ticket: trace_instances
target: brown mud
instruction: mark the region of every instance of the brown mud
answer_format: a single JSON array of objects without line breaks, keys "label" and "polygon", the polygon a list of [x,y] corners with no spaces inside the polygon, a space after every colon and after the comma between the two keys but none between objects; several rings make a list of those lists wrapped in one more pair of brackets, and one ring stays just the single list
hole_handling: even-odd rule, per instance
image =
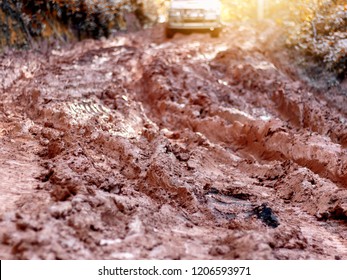
[{"label": "brown mud", "polygon": [[162,38],[163,31],[160,27],[99,41],[87,40],[43,54],[36,52],[9,52],[0,58],[0,156],[0,206],[0,259],[347,259],[347,127],[346,96],[337,94],[330,98],[324,93],[315,93],[297,77],[284,51],[275,49],[272,42],[276,31],[257,32],[250,28],[230,28],[217,40],[203,34],[177,35],[172,41]]}]

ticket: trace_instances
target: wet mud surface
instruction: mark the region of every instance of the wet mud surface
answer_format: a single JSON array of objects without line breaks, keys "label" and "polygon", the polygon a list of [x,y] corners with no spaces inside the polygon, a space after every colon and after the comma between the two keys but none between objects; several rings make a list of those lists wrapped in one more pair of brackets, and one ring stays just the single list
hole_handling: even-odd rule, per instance
[{"label": "wet mud surface", "polygon": [[271,44],[275,35],[270,30],[260,33],[248,28],[230,28],[217,40],[203,34],[177,35],[171,40],[164,40],[162,27],[99,41],[88,40],[60,49],[50,51],[47,55],[31,52],[9,53],[0,57],[0,191],[0,259],[347,259],[347,118],[346,95],[338,94],[313,93],[295,74],[283,51],[276,51]]}]

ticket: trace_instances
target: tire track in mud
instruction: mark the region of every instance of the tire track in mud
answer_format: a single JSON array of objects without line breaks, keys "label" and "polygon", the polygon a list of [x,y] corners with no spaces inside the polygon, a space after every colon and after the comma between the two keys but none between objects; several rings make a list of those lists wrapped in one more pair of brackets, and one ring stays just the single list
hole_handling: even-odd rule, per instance
[{"label": "tire track in mud", "polygon": [[[268,160],[281,159],[288,159],[307,167],[322,176],[330,179],[346,188],[347,176],[346,178],[347,161],[345,149],[339,145],[332,143],[323,136],[315,135],[308,131],[303,131],[303,138],[296,140],[297,131],[288,127],[288,122],[266,116],[260,116],[260,120],[241,111],[230,108],[226,105],[219,106],[210,104],[220,98],[213,92],[215,88],[208,83],[204,92],[198,84],[199,75],[191,74],[196,77],[196,82],[185,88],[184,85],[177,87],[183,89],[181,92],[172,90],[171,84],[177,85],[186,79],[187,74],[183,72],[177,78],[171,74],[178,65],[165,64],[165,60],[159,59],[147,66],[149,73],[144,72],[144,78],[140,83],[145,84],[144,94],[147,101],[156,104],[153,110],[164,116],[170,126],[172,122],[176,127],[180,124],[193,130],[201,132],[213,141],[237,144],[238,149],[246,149],[259,158]],[[189,97],[189,92],[197,92],[194,98],[188,98],[178,105],[178,99],[183,99],[186,91]],[[171,75],[177,83],[166,80]],[[267,121],[261,120],[262,117],[266,119],[271,118]],[[156,57],[164,57],[159,53]],[[209,86],[212,92],[208,92]],[[183,98],[179,96],[182,93]],[[192,118],[188,119],[190,114]]]},{"label": "tire track in mud", "polygon": [[[32,194],[32,200],[41,202],[33,205],[25,196],[21,198],[22,209],[10,212],[1,219],[1,248],[6,252],[3,258],[88,259],[188,258],[209,259],[237,258],[246,259],[320,259],[347,258],[346,229],[347,206],[346,179],[346,153],[343,140],[344,127],[338,121],[339,113],[332,111],[330,116],[321,118],[329,108],[316,97],[297,97],[305,94],[305,87],[298,82],[291,84],[288,78],[277,71],[269,73],[252,65],[267,59],[254,50],[248,49],[234,53],[244,42],[236,41],[232,32],[223,39],[213,40],[203,35],[178,36],[170,42],[158,37],[159,28],[102,41],[89,40],[53,53],[30,78],[21,79],[5,92],[7,110],[32,123],[27,131],[40,149],[26,152],[39,157],[36,175],[26,174],[30,180],[36,178],[37,192]],[[300,118],[284,114],[288,112],[305,111],[306,117]],[[317,113],[310,110],[318,104]],[[246,37],[255,35],[250,29]],[[308,119],[314,119],[316,123],[310,124]],[[15,182],[9,177],[8,183]]]},{"label": "tire track in mud", "polygon": [[[256,161],[277,161],[290,160],[301,166],[305,167],[324,178],[329,179],[338,184],[330,189],[320,185],[321,193],[310,194],[310,198],[314,197],[312,204],[308,203],[302,208],[319,219],[339,219],[346,220],[346,197],[347,167],[345,143],[346,127],[343,116],[336,112],[323,107],[327,104],[320,101],[309,92],[305,92],[304,85],[297,81],[292,87],[284,86],[289,94],[283,92],[283,84],[290,83],[279,71],[271,76],[280,76],[279,89],[272,89],[276,82],[269,82],[268,74],[263,72],[261,68],[252,70],[251,74],[247,74],[243,66],[236,72],[230,72],[230,78],[233,83],[237,78],[236,85],[242,83],[241,90],[250,92],[239,95],[248,103],[241,103],[242,109],[255,107],[256,114],[259,109],[265,108],[266,115],[256,118],[237,110],[227,108],[223,101],[227,100],[228,104],[241,104],[234,92],[225,99],[225,90],[221,90],[218,95],[218,88],[202,82],[200,74],[204,64],[197,72],[186,73],[187,66],[181,67],[181,72],[177,71],[180,62],[173,63],[163,57],[170,57],[170,51],[156,54],[157,59],[144,66],[144,75],[141,81],[142,99],[149,107],[147,111],[149,115],[154,117],[160,125],[177,131],[187,128],[195,132],[200,132],[214,143],[222,143],[231,144],[237,150],[241,149],[246,152],[246,156]],[[226,81],[229,75],[217,73],[217,77],[224,79],[217,81],[226,87],[230,83]],[[341,253],[346,254],[345,241],[339,245]],[[233,57],[229,55],[225,60],[223,67],[227,67]],[[211,74],[203,69],[207,81],[211,81]],[[216,99],[220,102],[221,106],[211,105]],[[338,200],[334,195],[335,191],[342,195]],[[234,86],[228,86],[228,90],[237,91]],[[302,191],[297,190],[296,196],[303,195]],[[190,97],[192,92],[195,92],[195,99]],[[264,121],[273,118],[268,116],[275,115],[276,119]],[[303,138],[297,137],[298,133],[302,133]],[[306,129],[299,132],[297,128]],[[233,49],[226,54],[234,53]],[[299,101],[306,97],[305,102]],[[255,97],[258,93],[262,97]],[[286,190],[291,188],[288,184]],[[174,89],[179,87],[180,91]]]},{"label": "tire track in mud", "polygon": [[[293,81],[280,72],[266,57],[260,55],[252,57],[253,61],[235,59],[235,57],[245,57],[245,53],[237,49],[232,49],[220,54],[216,58],[212,63],[213,67],[218,70],[221,64],[224,69],[227,64],[227,69],[222,70],[223,79],[229,84],[231,89],[234,90],[250,103],[256,106],[267,107],[272,114],[284,120],[293,126],[300,129],[305,128],[323,135],[329,136],[333,142],[340,144],[345,148],[347,143],[346,132],[347,122],[345,116],[332,108],[327,109],[327,102],[307,89],[303,83]],[[230,57],[234,59],[230,63]]]}]

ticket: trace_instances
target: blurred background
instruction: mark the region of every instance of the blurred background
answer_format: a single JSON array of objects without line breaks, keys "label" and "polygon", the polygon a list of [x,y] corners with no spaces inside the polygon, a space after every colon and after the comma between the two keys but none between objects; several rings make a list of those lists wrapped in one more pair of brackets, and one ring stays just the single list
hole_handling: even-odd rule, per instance
[{"label": "blurred background", "polygon": [[[36,0],[0,0],[0,48],[29,48],[42,39],[54,42],[65,42],[90,38],[96,39],[110,36],[117,32],[133,32],[165,22],[170,0],[54,0],[50,1]],[[222,18],[226,25],[239,25],[256,23],[255,26],[259,26],[259,21],[272,24],[281,29],[287,47],[295,49],[319,61],[323,60],[328,69],[337,73],[340,79],[345,77],[347,61],[347,0],[222,0],[223,8]]]}]

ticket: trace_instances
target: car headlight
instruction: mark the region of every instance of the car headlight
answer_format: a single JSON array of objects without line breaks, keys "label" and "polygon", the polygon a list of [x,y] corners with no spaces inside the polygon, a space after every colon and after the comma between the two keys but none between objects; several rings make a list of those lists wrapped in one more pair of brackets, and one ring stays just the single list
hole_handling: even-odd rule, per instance
[{"label": "car headlight", "polygon": [[172,17],[180,17],[181,16],[181,12],[178,10],[170,10],[169,16]]},{"label": "car headlight", "polygon": [[208,20],[214,20],[218,18],[217,14],[213,13],[206,13],[205,15],[205,19]]},{"label": "car headlight", "polygon": [[208,19],[214,19],[218,18],[219,12],[218,10],[214,9],[212,10],[206,10],[205,13],[205,17]]}]

